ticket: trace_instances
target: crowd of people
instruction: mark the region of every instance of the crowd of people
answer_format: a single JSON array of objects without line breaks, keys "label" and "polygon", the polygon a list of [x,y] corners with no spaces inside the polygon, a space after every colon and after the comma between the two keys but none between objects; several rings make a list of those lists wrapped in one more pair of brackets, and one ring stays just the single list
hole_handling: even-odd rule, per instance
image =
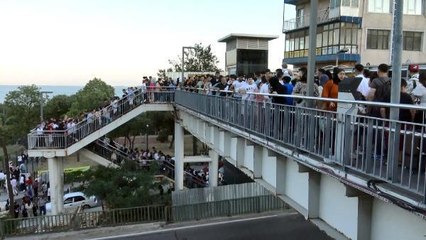
[{"label": "crowd of people", "polygon": [[35,133],[39,136],[34,144],[38,147],[56,147],[65,143],[60,141],[61,138],[55,138],[54,133],[64,133],[68,136],[67,144],[70,144],[92,132],[108,124],[125,113],[131,110],[140,104],[159,101],[165,101],[167,100],[161,92],[168,90],[174,90],[173,82],[170,78],[156,80],[151,77],[144,77],[140,86],[136,87],[129,87],[122,90],[122,97],[115,96],[108,100],[105,100],[101,106],[86,112],[82,112],[77,116],[67,116],[52,118],[43,121],[35,127]]},{"label": "crowd of people", "polygon": [[[15,218],[24,217],[31,217],[41,215],[46,215],[46,204],[49,200],[49,189],[48,183],[44,182],[39,182],[37,178],[33,179],[31,175],[27,172],[26,167],[22,167],[25,165],[24,159],[20,157],[18,160],[19,167],[15,166],[12,161],[9,164],[9,168],[11,175],[10,181],[13,193],[15,197],[20,193],[25,194],[21,200],[22,201],[15,200],[13,204]],[[6,210],[9,210],[10,206],[9,199],[6,202]],[[5,184],[6,193],[8,191],[7,184]]]},{"label": "crowd of people", "polygon": [[[225,76],[219,75],[211,75],[191,76],[182,83],[182,88],[191,91],[211,95],[227,96],[249,101],[269,102],[290,105],[304,105],[304,100],[281,95],[298,95],[307,96],[308,92],[307,81],[308,73],[306,67],[300,67],[296,73],[287,68],[287,64],[283,64],[282,68],[276,69],[274,73],[267,69],[265,71],[248,74],[230,75]],[[362,78],[357,90],[356,100],[363,101],[390,102],[390,88],[391,80],[389,76],[389,66],[385,64],[380,64],[377,71],[370,71],[361,64],[356,64],[350,74],[350,77]],[[333,71],[321,69],[317,70],[313,87],[313,97],[317,97],[337,99],[339,83],[348,79],[348,74],[345,69],[335,67]],[[426,106],[426,73],[419,74],[419,65],[410,65],[409,70],[409,79],[401,79],[401,92],[410,95],[412,102],[405,97],[402,103],[407,104],[418,104]],[[318,103],[317,107],[325,110],[336,111],[337,107],[336,102],[328,101]],[[368,109],[364,114],[386,118],[386,114],[383,113],[379,115],[372,109]],[[414,121],[414,117],[411,119],[403,119]],[[272,96],[266,94],[278,94]]]},{"label": "crowd of people", "polygon": [[[203,94],[221,96],[241,100],[243,107],[245,102],[272,103],[285,105],[306,107],[307,101],[296,97],[297,95],[308,96],[308,71],[306,67],[302,67],[293,72],[284,63],[282,67],[273,72],[268,69],[264,71],[245,75],[244,74],[223,76],[218,75],[196,76],[189,77],[183,84],[182,89]],[[361,64],[356,64],[351,71],[336,67],[332,70],[318,69],[315,75],[312,96],[337,100],[339,96],[339,84],[358,78],[360,82],[354,94],[355,100],[359,101],[357,115],[371,117],[384,120],[378,124],[388,125],[387,119],[391,118],[389,107],[380,107],[361,103],[365,101],[390,103],[392,86],[390,66],[386,64],[379,64],[377,71],[370,71]],[[426,73],[420,73],[419,65],[413,64],[408,67],[408,78],[401,79],[400,92],[400,103],[414,105],[426,106]],[[425,111],[400,108],[399,113],[399,121],[408,123],[402,125],[402,129],[418,127],[425,122]],[[333,113],[337,111],[337,101],[324,101],[318,100],[313,102],[313,107],[319,109]],[[387,146],[377,146],[373,158],[384,160]],[[426,146],[417,146],[417,149],[421,148],[426,151]],[[401,152],[404,144],[401,139],[400,150]],[[331,134],[335,137],[335,128]],[[385,133],[385,140],[389,137]],[[334,142],[332,147],[334,155]]]},{"label": "crowd of people", "polygon": [[[174,171],[175,163],[174,158],[167,154],[164,154],[161,150],[157,150],[155,146],[150,149],[145,149],[131,148],[120,144],[106,137],[101,140],[100,146],[96,144],[92,144],[92,148],[97,148],[95,151],[99,153],[100,155],[110,159],[114,163],[118,165],[123,165],[127,161],[132,161],[137,163],[142,170],[149,170],[153,163],[159,167],[159,173],[168,177],[174,180]],[[199,187],[208,186],[208,165],[196,171],[190,164],[186,164],[184,170],[186,186],[193,187]],[[219,161],[219,184],[224,183],[223,161]]]}]

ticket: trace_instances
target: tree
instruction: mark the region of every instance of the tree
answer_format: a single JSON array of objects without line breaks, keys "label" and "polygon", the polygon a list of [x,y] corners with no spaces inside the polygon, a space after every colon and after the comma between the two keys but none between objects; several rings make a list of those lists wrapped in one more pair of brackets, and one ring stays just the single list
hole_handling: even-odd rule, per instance
[{"label": "tree", "polygon": [[85,172],[85,179],[88,179],[88,183],[86,189],[83,190],[86,195],[93,195],[99,198],[110,208],[127,208],[151,204],[155,203],[159,203],[158,195],[152,193],[159,189],[159,183],[155,181],[154,176],[155,168],[153,168],[149,171],[144,171],[137,168],[136,163],[132,162],[127,162],[119,168],[112,168],[100,166],[92,171],[92,169]]},{"label": "tree", "polygon": [[[217,58],[211,51],[211,44],[205,47],[200,43],[194,45],[194,49],[185,51],[184,54],[185,58],[184,67],[184,71],[189,72],[210,72],[221,71],[217,66],[218,62],[219,62]],[[182,72],[182,56],[178,56],[177,60],[169,60],[169,64],[171,64],[174,71],[178,72]]]},{"label": "tree", "polygon": [[114,95],[114,89],[112,86],[108,85],[100,79],[96,78],[89,81],[84,87],[84,88],[78,91],[75,95],[75,100],[72,104],[68,115],[72,116],[76,116],[82,112],[90,111],[104,105],[109,102]]},{"label": "tree", "polygon": [[168,136],[173,135],[174,133],[174,115],[169,112],[152,112],[148,114],[148,115],[155,124],[153,127],[156,132],[158,132],[157,140],[160,142],[164,142],[168,141]]},{"label": "tree", "polygon": [[14,195],[12,189],[10,178],[9,159],[9,155],[7,149],[7,144],[11,143],[12,139],[12,131],[10,131],[10,125],[7,125],[2,122],[0,125],[0,148],[2,149],[3,153],[3,167],[5,172],[6,178],[6,187],[8,192],[9,202],[9,215],[13,217],[14,211]]},{"label": "tree", "polygon": [[59,95],[55,96],[47,102],[45,107],[44,114],[46,119],[53,118],[63,118],[66,113],[69,112],[75,98],[75,95],[70,96],[64,95]]},{"label": "tree", "polygon": [[34,128],[39,121],[39,113],[40,105],[42,98],[39,88],[35,84],[30,86],[20,86],[17,90],[11,91],[7,94],[5,100],[4,104],[6,108],[5,111],[4,116],[9,126],[8,131],[10,131],[10,135],[13,139],[15,141],[26,136],[29,131]]},{"label": "tree", "polygon": [[165,79],[167,77],[166,73],[169,72],[173,72],[173,69],[171,68],[167,68],[169,69],[159,69],[157,73],[157,77],[160,78]]},{"label": "tree", "polygon": [[125,144],[128,140],[129,144],[128,147],[131,149],[135,148],[134,147],[134,141],[136,136],[142,133],[154,134],[152,133],[154,132],[147,132],[150,130],[145,127],[148,125],[152,126],[153,125],[153,121],[149,118],[148,117],[147,113],[144,113],[139,116],[135,118],[123,125],[108,134],[108,138],[109,137],[113,139],[120,137],[125,137]]},{"label": "tree", "polygon": [[26,136],[30,129],[34,128],[39,121],[39,114],[40,104],[42,100],[42,96],[39,88],[35,85],[31,85],[29,86],[20,86],[17,90],[11,91],[6,95],[5,101],[2,105],[0,131],[0,147],[2,148],[4,156],[4,168],[6,176],[7,187],[9,194],[9,201],[10,205],[9,212],[13,217],[14,209],[14,196],[10,182],[9,163],[9,156],[7,150],[7,145],[14,143],[19,139],[25,139],[23,142],[27,143]]}]

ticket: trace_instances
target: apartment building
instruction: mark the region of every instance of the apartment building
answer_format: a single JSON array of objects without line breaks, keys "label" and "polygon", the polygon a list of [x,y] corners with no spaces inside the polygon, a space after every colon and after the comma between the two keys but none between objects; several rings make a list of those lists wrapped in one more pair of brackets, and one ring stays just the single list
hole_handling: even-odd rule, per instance
[{"label": "apartment building", "polygon": [[[358,62],[368,65],[374,65],[391,62],[390,52],[391,46],[392,14],[393,0],[318,0],[318,11],[316,45],[316,61],[318,67],[335,65],[337,60],[340,65],[352,66]],[[296,9],[296,19],[284,19],[283,30],[285,37],[285,43],[284,62],[297,66],[307,65],[309,41],[309,24],[310,0],[284,0],[284,8],[291,7]],[[403,0],[403,43],[402,63],[426,63],[426,58],[425,40],[426,20],[425,0]]]}]

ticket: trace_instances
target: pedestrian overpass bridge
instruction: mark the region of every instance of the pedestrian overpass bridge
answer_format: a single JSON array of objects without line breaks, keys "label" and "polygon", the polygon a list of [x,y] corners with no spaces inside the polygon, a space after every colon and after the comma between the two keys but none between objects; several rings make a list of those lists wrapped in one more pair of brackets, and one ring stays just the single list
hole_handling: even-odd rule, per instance
[{"label": "pedestrian overpass bridge", "polygon": [[[200,94],[195,92],[178,90],[174,92],[157,92],[158,101],[148,104],[136,103],[134,108],[128,108],[125,98],[121,100],[119,114],[113,117],[111,122],[81,123],[71,132],[64,131],[39,134],[32,132],[28,135],[29,149],[29,157],[42,156],[48,158],[51,187],[52,202],[57,213],[61,213],[63,186],[63,167],[59,159],[70,155],[145,111],[175,111],[175,190],[183,190],[183,167],[185,159],[183,152],[184,140],[182,130],[186,130],[210,147],[210,169],[217,169],[217,161],[219,154],[286,202],[310,220],[325,228],[334,229],[351,239],[425,239],[426,232],[425,209],[425,183],[426,179],[424,166],[426,147],[425,124],[412,124],[349,114],[341,114],[300,106],[287,106],[268,103],[246,102],[234,98]],[[210,186],[217,186],[217,171],[210,171]]]}]

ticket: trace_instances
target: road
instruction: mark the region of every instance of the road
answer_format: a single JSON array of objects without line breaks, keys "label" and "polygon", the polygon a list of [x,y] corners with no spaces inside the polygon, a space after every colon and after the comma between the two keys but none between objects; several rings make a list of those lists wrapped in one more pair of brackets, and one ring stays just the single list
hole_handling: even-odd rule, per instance
[{"label": "road", "polygon": [[254,217],[225,221],[204,223],[195,225],[167,226],[162,229],[139,233],[135,233],[97,238],[91,238],[94,240],[104,240],[108,239],[123,240],[165,240],[169,239],[180,240],[235,240],[258,240],[256,239],[280,240],[284,239],[289,240],[297,240],[301,239],[308,240],[328,240],[333,238],[328,236],[313,224],[305,220],[300,214],[292,213],[288,214],[282,214]]}]

